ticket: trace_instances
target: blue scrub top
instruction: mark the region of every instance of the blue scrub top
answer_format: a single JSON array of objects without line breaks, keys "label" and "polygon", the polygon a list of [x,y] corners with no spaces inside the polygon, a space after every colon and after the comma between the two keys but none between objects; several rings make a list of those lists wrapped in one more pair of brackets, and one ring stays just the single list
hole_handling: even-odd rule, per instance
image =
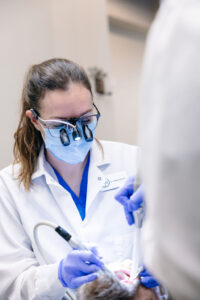
[{"label": "blue scrub top", "polygon": [[70,193],[76,206],[78,210],[82,220],[86,219],[85,218],[86,201],[87,195],[87,189],[88,175],[90,159],[90,153],[89,155],[84,170],[82,177],[79,197],[77,197],[77,196],[70,187],[65,181],[59,173],[54,169],[54,171],[57,177],[60,184],[61,185]]}]

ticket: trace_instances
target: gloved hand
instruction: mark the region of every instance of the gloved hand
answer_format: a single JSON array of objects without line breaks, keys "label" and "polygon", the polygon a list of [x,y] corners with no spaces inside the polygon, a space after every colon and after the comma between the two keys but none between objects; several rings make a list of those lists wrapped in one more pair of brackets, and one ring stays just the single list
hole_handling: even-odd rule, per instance
[{"label": "gloved hand", "polygon": [[147,288],[152,288],[158,286],[159,286],[159,284],[153,276],[144,268],[142,272],[141,271],[139,275],[140,277],[140,283]]},{"label": "gloved hand", "polygon": [[134,220],[133,211],[137,210],[141,205],[144,201],[143,185],[142,185],[137,189],[135,193],[134,194],[134,189],[133,185],[135,178],[136,177],[132,176],[126,181],[124,185],[118,192],[115,196],[115,199],[124,206],[125,215],[128,223],[130,225],[134,224],[135,221]]},{"label": "gloved hand", "polygon": [[75,289],[84,284],[91,281],[95,280],[98,276],[96,272],[97,272],[102,269],[103,265],[103,263],[98,255],[96,248],[89,250],[73,250],[60,262],[58,270],[58,277],[64,287],[69,287],[67,288]]}]

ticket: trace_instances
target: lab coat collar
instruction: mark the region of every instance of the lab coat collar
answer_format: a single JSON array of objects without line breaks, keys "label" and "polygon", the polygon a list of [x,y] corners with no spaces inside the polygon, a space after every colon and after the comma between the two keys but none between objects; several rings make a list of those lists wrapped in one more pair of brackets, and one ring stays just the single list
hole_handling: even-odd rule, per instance
[{"label": "lab coat collar", "polygon": [[95,165],[98,167],[100,167],[105,165],[109,165],[110,163],[110,156],[109,158],[108,153],[105,153],[103,147],[103,145],[100,141],[101,147],[96,140],[93,143],[90,153],[90,164]]},{"label": "lab coat collar", "polygon": [[[56,176],[53,170],[53,169],[46,159],[44,145],[43,145],[39,154],[36,169],[32,175],[31,179],[33,180],[44,175],[45,176],[48,174],[52,177],[56,179]],[[97,167],[105,166],[110,164],[110,158],[107,153],[104,153],[103,148],[103,144],[102,146],[102,150],[101,148],[95,139],[91,148],[90,155],[90,165],[94,165]]]},{"label": "lab coat collar", "polygon": [[[108,153],[103,151],[103,144],[101,144],[102,146],[102,150],[101,148],[98,144],[96,140],[93,144],[90,154],[90,164],[88,176],[87,196],[86,209],[86,218],[83,222],[87,222],[89,216],[91,211],[90,208],[97,195],[101,190],[104,182],[105,180],[103,170],[109,166],[110,164],[110,158],[108,155]],[[105,167],[103,169],[101,167]]]},{"label": "lab coat collar", "polygon": [[36,169],[32,175],[31,179],[33,180],[42,176],[47,176],[48,173],[51,177],[52,177],[56,179],[56,176],[53,170],[53,169],[46,159],[45,154],[45,150],[43,145],[40,152],[40,153],[38,157],[38,161],[37,164]]},{"label": "lab coat collar", "polygon": [[[90,151],[90,163],[88,177],[87,197],[86,208],[86,218],[83,223],[86,223],[88,219],[88,213],[93,202],[97,195],[101,191],[104,181],[105,181],[103,170],[106,168],[110,165],[111,158],[109,157],[108,153],[103,151],[103,143],[102,148],[98,145],[97,141],[94,141],[92,147]],[[36,169],[31,178],[34,180],[39,177],[44,176],[48,185],[54,183],[55,186],[57,183],[57,178],[53,169],[46,159],[45,156],[45,150],[43,145],[40,152]],[[72,208],[70,213],[72,214],[73,208],[75,208],[73,200],[72,203]],[[73,218],[79,220],[79,219],[75,213]],[[55,180],[51,181],[53,177]],[[76,211],[76,209],[73,210]],[[78,225],[78,220],[77,223]]]}]

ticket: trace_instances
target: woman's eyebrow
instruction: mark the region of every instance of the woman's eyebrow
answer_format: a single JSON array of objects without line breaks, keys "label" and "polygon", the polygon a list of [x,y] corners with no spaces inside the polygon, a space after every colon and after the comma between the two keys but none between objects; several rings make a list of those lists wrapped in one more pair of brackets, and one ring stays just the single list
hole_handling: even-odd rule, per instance
[{"label": "woman's eyebrow", "polygon": [[88,113],[93,111],[93,108],[92,108],[88,110],[87,111],[80,115],[80,117],[83,116]]},{"label": "woman's eyebrow", "polygon": [[49,118],[51,119],[55,119],[64,120],[76,118],[79,118],[85,115],[90,112],[92,112],[93,109],[92,108],[88,110],[83,113],[77,117],[78,116],[74,117],[76,116],[72,117],[65,117],[67,118],[63,117],[59,117],[57,116],[58,117],[54,116]]}]

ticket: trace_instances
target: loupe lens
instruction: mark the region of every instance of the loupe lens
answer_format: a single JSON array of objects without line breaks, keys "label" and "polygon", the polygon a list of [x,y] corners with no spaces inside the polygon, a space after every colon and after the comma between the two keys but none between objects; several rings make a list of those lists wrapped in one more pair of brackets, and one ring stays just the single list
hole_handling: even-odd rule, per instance
[{"label": "loupe lens", "polygon": [[87,126],[89,125],[85,125],[81,128],[83,128],[83,131],[84,137],[87,142],[93,141],[93,135],[92,130]]},{"label": "loupe lens", "polygon": [[80,131],[76,128],[75,127],[72,133],[72,136],[74,141],[79,141],[81,139],[81,135]]},{"label": "loupe lens", "polygon": [[65,129],[63,127],[60,131],[60,139],[62,143],[64,146],[68,146],[70,144],[70,140],[68,135]]}]

